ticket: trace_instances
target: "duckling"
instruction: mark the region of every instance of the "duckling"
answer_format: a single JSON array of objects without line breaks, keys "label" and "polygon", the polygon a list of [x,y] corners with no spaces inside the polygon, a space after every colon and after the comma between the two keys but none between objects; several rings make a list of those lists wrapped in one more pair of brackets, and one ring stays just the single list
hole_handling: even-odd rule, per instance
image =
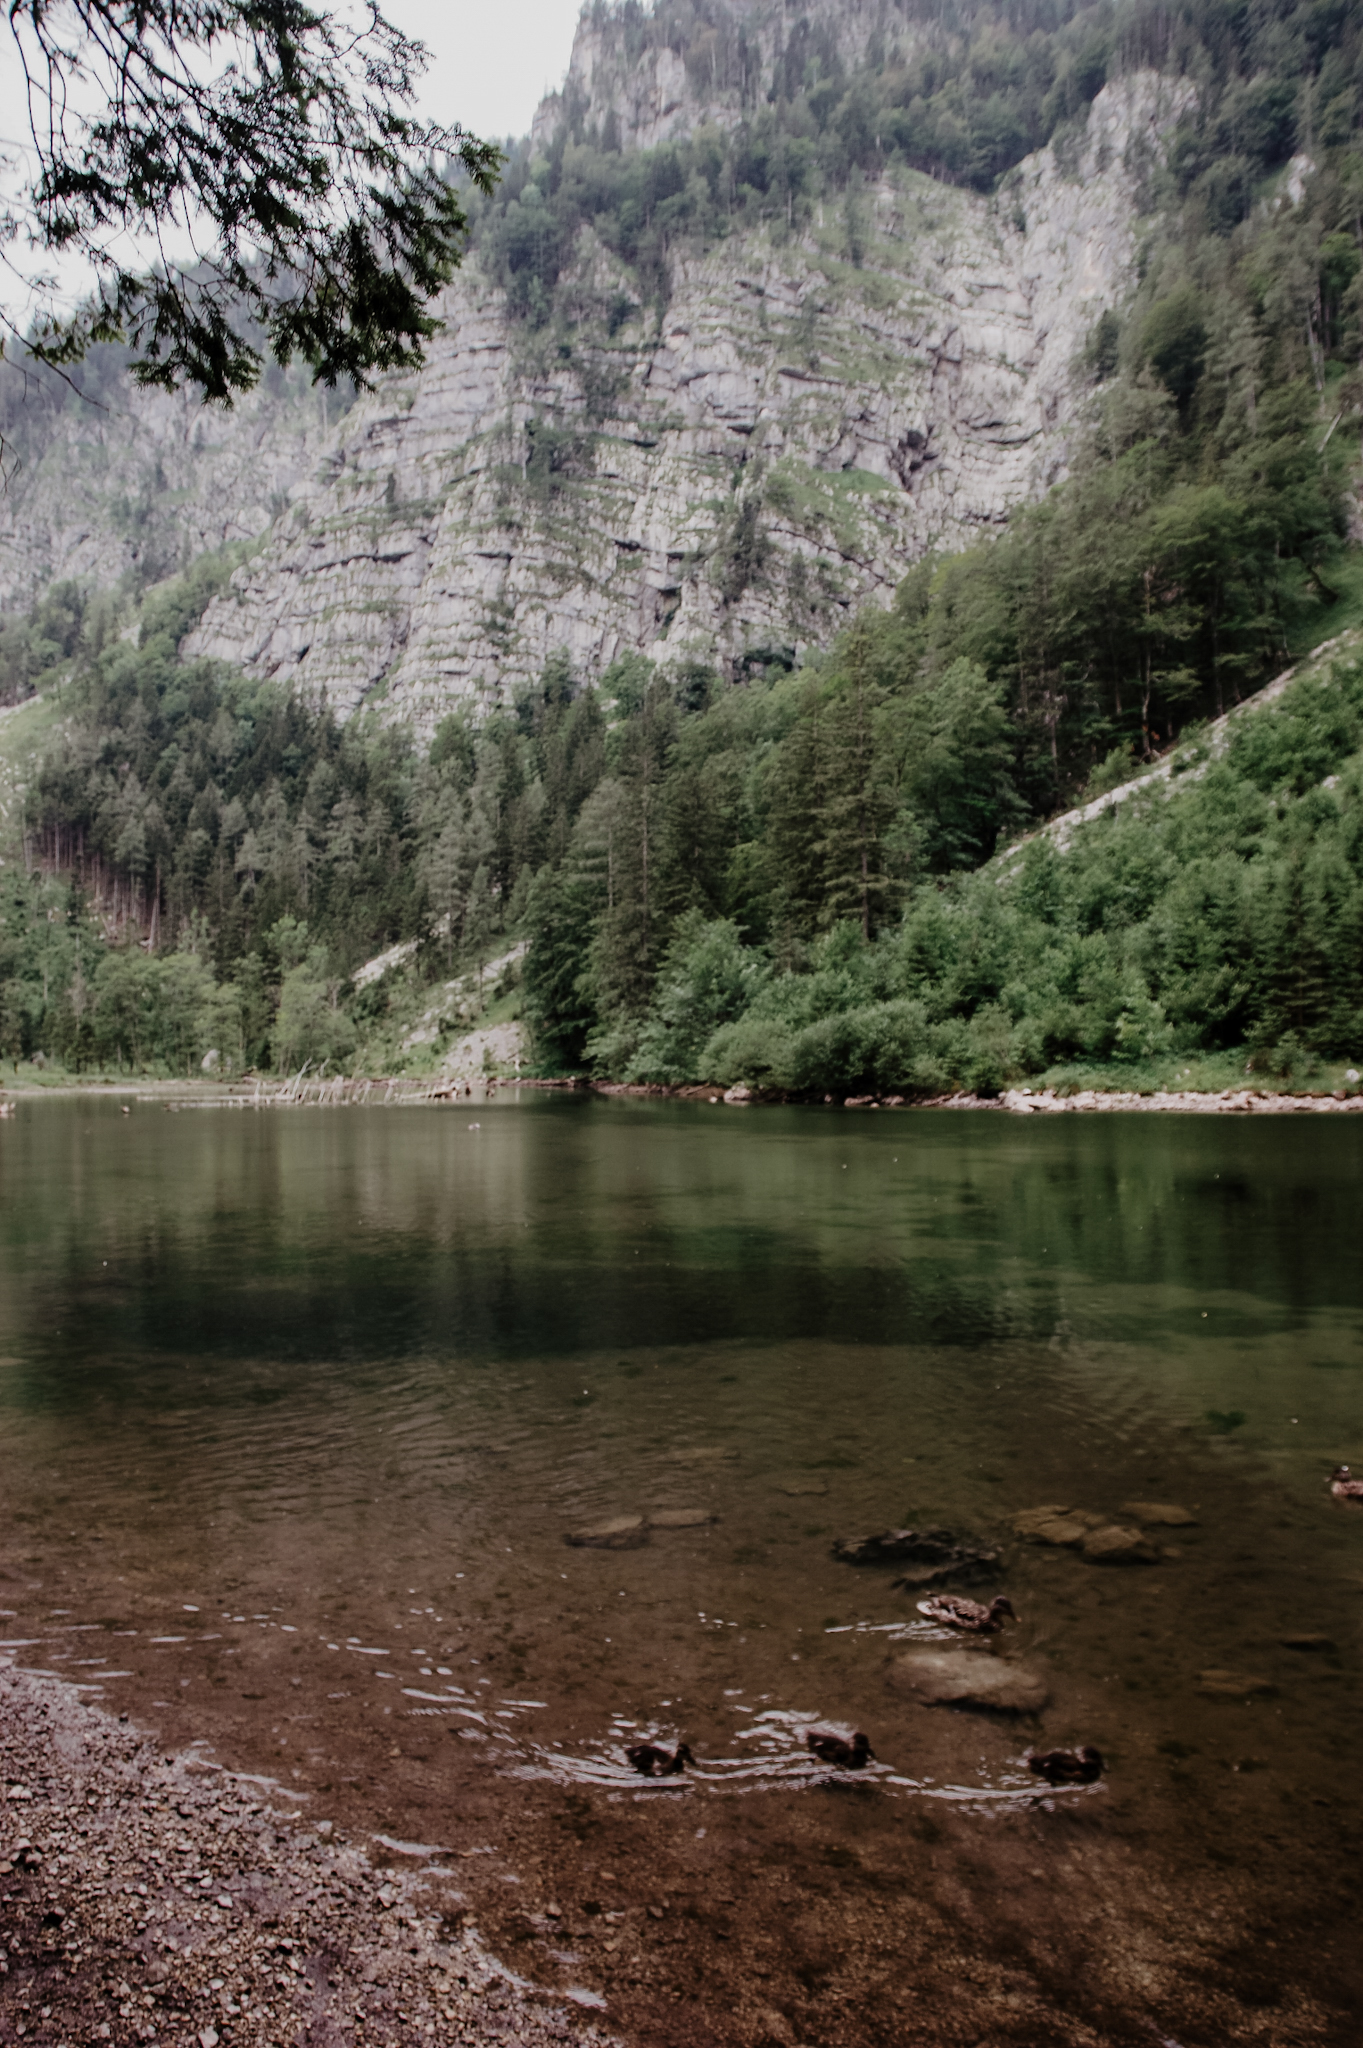
[{"label": "duckling", "polygon": [[1350,1468],[1346,1465],[1340,1465],[1333,1471],[1330,1482],[1330,1491],[1334,1497],[1341,1500],[1363,1502],[1363,1480],[1351,1476]]},{"label": "duckling", "polygon": [[1092,1784],[1102,1775],[1104,1764],[1100,1752],[1090,1744],[1076,1751],[1057,1750],[1041,1754],[1030,1754],[1026,1760],[1030,1771],[1054,1786],[1070,1784]]},{"label": "duckling", "polygon": [[979,1634],[993,1634],[1001,1629],[1004,1618],[1018,1619],[1010,1601],[1005,1595],[997,1595],[988,1607],[962,1596],[945,1593],[932,1596],[917,1603],[919,1612],[934,1620],[961,1631]]},{"label": "duckling", "polygon": [[672,1753],[654,1743],[640,1743],[627,1749],[626,1754],[631,1766],[644,1777],[659,1778],[680,1774],[687,1765],[694,1765],[695,1760],[688,1744],[680,1743]]},{"label": "duckling", "polygon": [[822,1762],[844,1769],[859,1770],[870,1760],[874,1760],[874,1753],[864,1732],[855,1731],[850,1741],[829,1730],[812,1729],[806,1732],[806,1744],[811,1753]]}]

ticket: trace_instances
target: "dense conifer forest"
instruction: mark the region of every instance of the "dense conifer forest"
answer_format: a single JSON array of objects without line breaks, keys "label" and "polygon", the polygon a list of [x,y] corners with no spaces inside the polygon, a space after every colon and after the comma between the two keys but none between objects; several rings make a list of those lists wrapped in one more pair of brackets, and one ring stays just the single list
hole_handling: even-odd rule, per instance
[{"label": "dense conifer forest", "polygon": [[[816,37],[793,49],[779,91],[726,130],[631,154],[573,110],[548,154],[518,153],[474,229],[525,323],[569,322],[558,274],[585,223],[630,264],[641,299],[664,297],[671,254],[755,222],[790,235],[820,199],[848,208],[890,160],[1006,197],[1011,167],[1047,139],[1059,149],[1108,75],[1144,63],[1187,75],[1199,95],[1164,165],[1148,167],[1139,285],[1096,323],[1075,373],[1084,423],[1070,479],[991,538],[911,567],[890,610],[865,614],[819,655],[763,647],[732,671],[630,655],[594,676],[552,659],[536,687],[479,723],[452,712],[429,747],[363,717],[340,729],[327,711],[177,653],[233,559],[210,562],[138,599],[61,585],[0,634],[0,699],[60,693],[61,732],[25,802],[24,855],[0,869],[0,1053],[91,1066],[193,1071],[210,1047],[232,1068],[424,1062],[479,1010],[483,964],[528,940],[518,995],[539,1067],[661,1082],[740,1080],[790,1091],[988,1087],[1065,1066],[1237,1054],[1282,1075],[1363,1051],[1363,664],[1346,656],[1208,752],[1204,729],[1316,642],[1363,615],[1363,578],[1348,536],[1363,405],[1363,18],[1342,0],[1190,0],[1175,7],[948,6],[938,37],[908,69],[881,61],[848,75]],[[1191,779],[1167,802],[1136,802],[1062,851],[1037,840],[1015,862],[985,865],[1039,822],[1171,755]],[[627,24],[742,92],[745,55],[694,7],[666,5]],[[737,574],[763,574],[762,502],[755,498]],[[387,976],[352,982],[361,961],[403,940],[411,947]]]}]

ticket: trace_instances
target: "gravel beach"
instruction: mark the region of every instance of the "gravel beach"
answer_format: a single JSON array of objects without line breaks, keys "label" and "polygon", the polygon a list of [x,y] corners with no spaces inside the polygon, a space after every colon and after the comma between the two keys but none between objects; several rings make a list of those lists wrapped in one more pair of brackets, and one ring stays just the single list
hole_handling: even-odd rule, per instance
[{"label": "gravel beach", "polygon": [[430,1861],[408,1878],[374,1870],[359,1851],[297,1811],[284,1792],[186,1753],[166,1756],[145,1733],[82,1702],[72,1686],[0,1665],[0,1736],[4,1797],[0,1831],[0,2042],[163,2044],[161,2048],[283,2048],[283,2044],[512,2043],[538,2048],[591,2048],[607,2039],[578,2006],[524,1986],[490,1956],[443,1888],[437,1909]]}]

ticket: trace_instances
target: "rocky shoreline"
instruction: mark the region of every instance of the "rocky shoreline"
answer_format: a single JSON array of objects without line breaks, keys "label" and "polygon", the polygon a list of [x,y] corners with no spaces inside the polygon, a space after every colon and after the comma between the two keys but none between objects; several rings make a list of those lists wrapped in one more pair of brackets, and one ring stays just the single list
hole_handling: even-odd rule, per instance
[{"label": "rocky shoreline", "polygon": [[82,1702],[71,1685],[0,1664],[0,1752],[5,1783],[0,1835],[0,2041],[145,2044],[145,2048],[283,2048],[283,2044],[514,2043],[529,2048],[601,2048],[608,2038],[567,1996],[537,1992],[491,1957],[426,1858],[418,1875],[381,1870],[269,1780],[231,1774],[195,1751],[165,1756],[149,1734]]},{"label": "rocky shoreline", "polygon": [[583,1087],[602,1094],[671,1097],[737,1106],[816,1100],[846,1109],[984,1110],[1017,1114],[1119,1111],[1150,1111],[1213,1114],[1294,1114],[1348,1111],[1363,1112],[1363,1090],[1288,1094],[1249,1088],[1216,1092],[1108,1090],[1009,1089],[990,1096],[959,1092],[928,1097],[908,1097],[896,1094],[804,1097],[795,1098],[738,1084],[725,1090],[703,1085],[674,1086],[604,1082],[523,1080],[518,1085],[534,1087]]},{"label": "rocky shoreline", "polygon": [[995,1108],[1018,1114],[1102,1111],[1156,1111],[1213,1114],[1291,1114],[1337,1112],[1363,1112],[1363,1093],[1353,1092],[1287,1094],[1251,1089],[1227,1090],[1215,1094],[1186,1091],[1156,1091],[1147,1095],[1133,1091],[1080,1090],[1072,1094],[1013,1089],[992,1100],[961,1094],[937,1098],[917,1106],[936,1108]]}]

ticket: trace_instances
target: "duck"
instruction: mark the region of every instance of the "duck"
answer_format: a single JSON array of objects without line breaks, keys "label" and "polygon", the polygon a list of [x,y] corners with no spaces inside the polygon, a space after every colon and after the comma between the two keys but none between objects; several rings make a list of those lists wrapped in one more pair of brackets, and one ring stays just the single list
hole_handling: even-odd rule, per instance
[{"label": "duck", "polygon": [[864,1732],[856,1731],[849,1740],[830,1730],[812,1729],[806,1732],[806,1745],[812,1754],[822,1762],[844,1769],[859,1770],[870,1760],[874,1760],[874,1753]]},{"label": "duck", "polygon": [[1348,1465],[1339,1465],[1332,1474],[1330,1481],[1330,1490],[1335,1499],[1363,1502],[1363,1479],[1353,1478]]},{"label": "duck", "polygon": [[645,1777],[662,1778],[680,1774],[689,1765],[694,1765],[695,1760],[687,1743],[679,1743],[673,1752],[656,1744],[646,1742],[630,1746],[625,1753],[634,1770]]},{"label": "duck", "polygon": [[1010,1600],[1004,1595],[997,1595],[988,1606],[958,1595],[946,1593],[934,1595],[918,1602],[918,1611],[929,1618],[961,1631],[978,1634],[992,1634],[1000,1631],[1005,1617],[1016,1621],[1017,1617]]},{"label": "duck", "polygon": [[1057,1750],[1041,1754],[1029,1754],[1026,1760],[1029,1770],[1053,1786],[1094,1783],[1102,1775],[1104,1764],[1100,1751],[1090,1745],[1085,1745],[1077,1751]]}]

